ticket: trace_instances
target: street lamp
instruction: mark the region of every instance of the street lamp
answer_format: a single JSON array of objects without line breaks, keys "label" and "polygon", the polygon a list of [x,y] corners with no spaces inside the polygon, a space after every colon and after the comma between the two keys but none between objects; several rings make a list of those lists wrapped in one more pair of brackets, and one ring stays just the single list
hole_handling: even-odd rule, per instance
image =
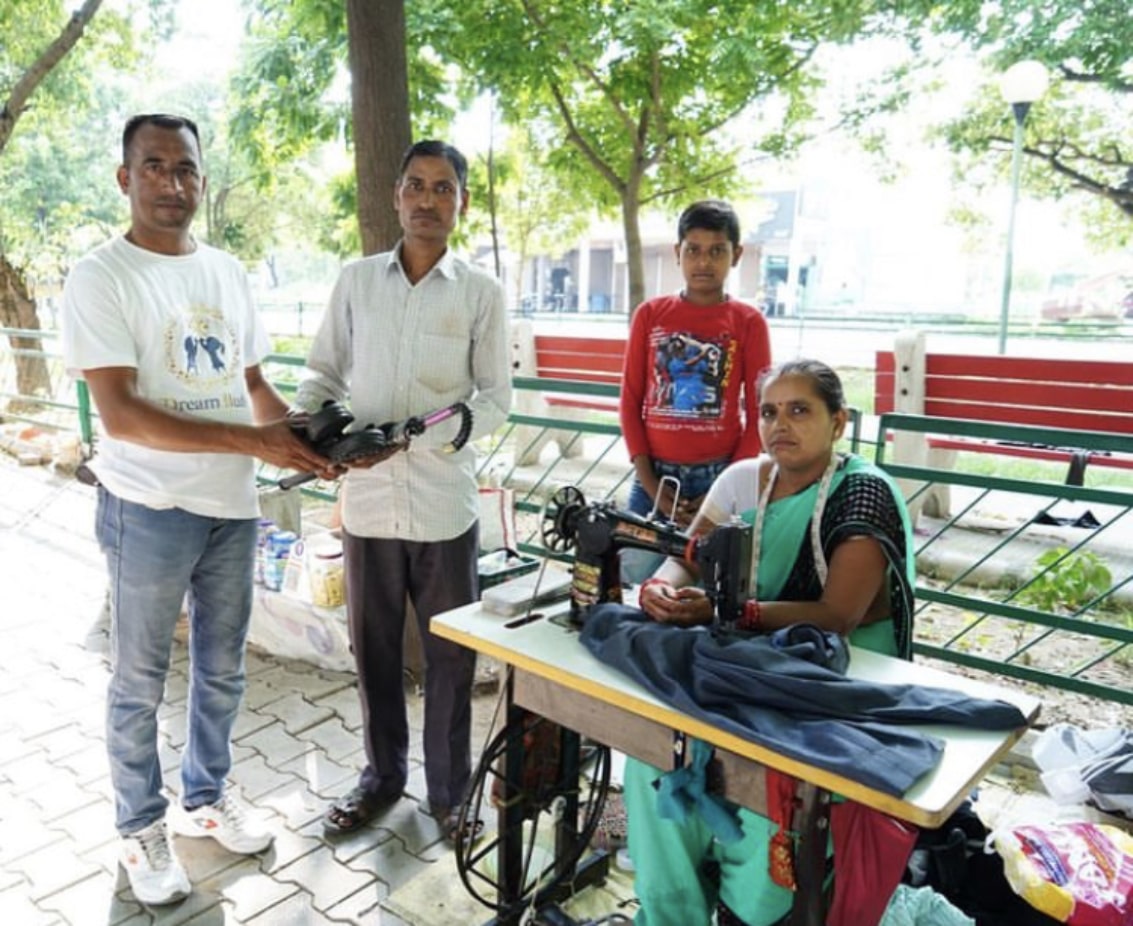
[{"label": "street lamp", "polygon": [[1000,78],[1000,88],[1004,99],[1011,105],[1015,123],[1011,175],[1011,196],[1001,303],[998,353],[1005,354],[1012,281],[1013,242],[1021,163],[1024,122],[1032,104],[1042,96],[1047,88],[1049,80],[1046,68],[1038,61],[1021,61],[1012,66]]}]

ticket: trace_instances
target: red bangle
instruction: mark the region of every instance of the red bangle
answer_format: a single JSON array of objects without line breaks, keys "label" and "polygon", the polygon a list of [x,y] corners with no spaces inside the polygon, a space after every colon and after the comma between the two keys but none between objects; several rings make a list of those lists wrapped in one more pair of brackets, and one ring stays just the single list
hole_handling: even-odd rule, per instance
[{"label": "red bangle", "polygon": [[739,624],[741,629],[750,630],[758,630],[761,626],[761,609],[759,601],[753,598],[745,601],[743,609],[743,614]]}]

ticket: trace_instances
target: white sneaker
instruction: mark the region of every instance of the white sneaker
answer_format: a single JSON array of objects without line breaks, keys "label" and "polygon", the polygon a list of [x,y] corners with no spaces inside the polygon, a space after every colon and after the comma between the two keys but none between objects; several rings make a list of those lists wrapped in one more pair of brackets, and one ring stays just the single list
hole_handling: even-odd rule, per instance
[{"label": "white sneaker", "polygon": [[251,820],[233,798],[225,796],[217,803],[182,812],[180,821],[176,827],[178,834],[190,837],[212,837],[230,852],[241,854],[253,854],[263,851],[271,845],[274,836],[257,821]]},{"label": "white sneaker", "polygon": [[165,820],[160,820],[145,828],[120,839],[120,863],[125,870],[132,890],[137,900],[146,905],[158,905],[169,904],[182,900],[190,894],[191,886],[185,871],[173,850],[169,840]]}]

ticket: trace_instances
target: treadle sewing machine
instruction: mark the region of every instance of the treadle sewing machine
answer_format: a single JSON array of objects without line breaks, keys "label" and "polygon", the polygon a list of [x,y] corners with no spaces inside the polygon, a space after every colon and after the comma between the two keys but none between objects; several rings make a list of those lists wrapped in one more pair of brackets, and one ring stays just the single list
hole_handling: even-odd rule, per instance
[{"label": "treadle sewing machine", "polygon": [[[792,831],[798,835],[795,860],[798,889],[789,922],[794,926],[820,926],[825,920],[826,811],[831,792],[917,826],[939,827],[989,769],[1022,735],[1023,729],[1008,733],[963,729],[935,731],[947,744],[941,764],[899,799],[827,770],[796,761],[675,709],[597,659],[578,643],[575,629],[595,603],[622,600],[617,554],[623,549],[638,549],[695,560],[721,625],[739,618],[746,597],[751,551],[751,529],[739,523],[724,525],[698,538],[667,524],[620,510],[608,503],[588,503],[576,487],[558,490],[544,509],[543,540],[552,552],[576,551],[570,606],[558,605],[512,620],[502,620],[476,603],[433,617],[430,631],[506,664],[507,724],[483,750],[464,806],[456,846],[458,873],[470,895],[496,912],[490,926],[517,926],[521,923],[578,926],[558,905],[586,886],[602,883],[609,874],[609,854],[590,849],[610,784],[612,748],[661,768],[683,765],[686,737],[696,737],[715,747],[714,791],[758,813],[768,813],[765,769],[774,769],[797,779]],[[1032,722],[1040,705],[1033,697],[854,648],[848,674],[861,680],[949,687],[1015,702]],[[495,818],[497,826],[479,838],[464,838],[466,821]]]},{"label": "treadle sewing machine", "polygon": [[703,586],[714,607],[715,624],[729,626],[742,616],[744,603],[749,597],[749,577],[752,542],[752,527],[736,519],[700,536],[691,535],[671,523],[621,510],[609,502],[587,503],[579,488],[569,485],[555,492],[544,509],[542,532],[545,546],[556,553],[575,549],[570,598],[572,623],[581,624],[590,608],[602,602],[622,602],[619,554],[624,549],[637,549],[683,559],[698,566]]}]

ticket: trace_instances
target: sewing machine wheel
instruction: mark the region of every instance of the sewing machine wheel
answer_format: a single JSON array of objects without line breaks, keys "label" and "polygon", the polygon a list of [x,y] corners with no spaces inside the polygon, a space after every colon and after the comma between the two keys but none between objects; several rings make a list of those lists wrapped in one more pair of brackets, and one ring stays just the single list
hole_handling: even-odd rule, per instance
[{"label": "sewing machine wheel", "polygon": [[574,548],[576,540],[576,530],[572,522],[573,516],[587,504],[585,498],[578,486],[569,485],[558,488],[544,503],[541,519],[541,535],[544,546],[550,551],[560,553],[567,552]]},{"label": "sewing machine wheel", "polygon": [[[462,808],[455,848],[458,872],[468,892],[483,905],[496,910],[528,907],[537,893],[545,899],[559,886],[574,879],[576,867],[597,828],[609,788],[611,763],[608,747],[584,741],[580,749],[577,789],[569,793],[560,789],[557,768],[561,753],[547,744],[559,742],[560,726],[533,714],[499,732],[481,756],[470,787],[468,798]],[[518,895],[506,902],[501,899],[500,848],[505,838],[516,840],[519,846]],[[509,743],[515,735],[523,738],[528,749],[521,781],[511,788],[506,779],[506,755]],[[479,838],[469,838],[465,821],[498,819],[500,827]],[[522,819],[508,831],[502,800],[506,792],[522,808]],[[578,819],[575,827],[559,826],[562,814],[576,802]],[[556,858],[555,844],[561,847]]]}]

